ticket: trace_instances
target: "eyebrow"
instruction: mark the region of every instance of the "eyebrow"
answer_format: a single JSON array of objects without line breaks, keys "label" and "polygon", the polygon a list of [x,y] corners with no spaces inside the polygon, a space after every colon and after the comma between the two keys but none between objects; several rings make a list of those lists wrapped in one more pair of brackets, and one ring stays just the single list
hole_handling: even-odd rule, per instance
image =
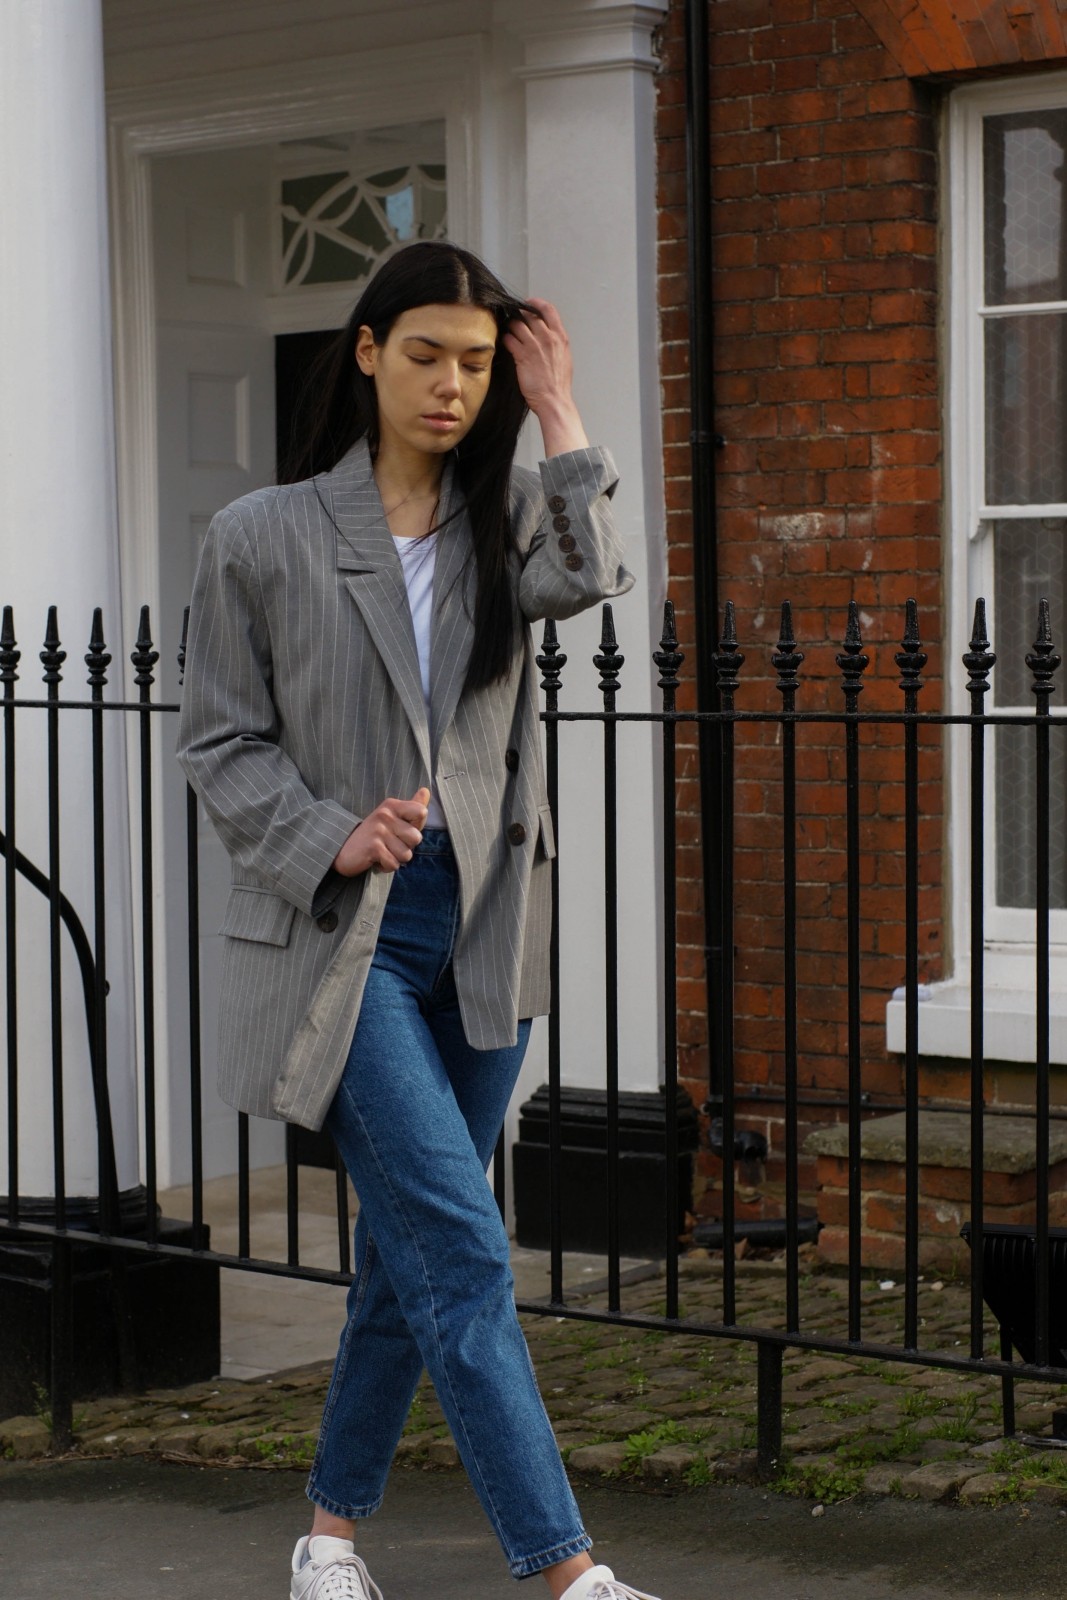
[{"label": "eyebrow", "polygon": [[[421,342],[435,349],[445,349],[444,344],[424,335],[407,335],[401,342]],[[465,354],[494,352],[496,344],[480,344],[468,347],[464,352]]]}]

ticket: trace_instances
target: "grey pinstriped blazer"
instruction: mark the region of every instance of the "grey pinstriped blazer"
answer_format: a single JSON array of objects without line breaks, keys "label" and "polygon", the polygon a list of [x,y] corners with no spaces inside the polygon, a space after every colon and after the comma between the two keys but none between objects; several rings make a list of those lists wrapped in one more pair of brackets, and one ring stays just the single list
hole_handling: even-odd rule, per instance
[{"label": "grey pinstriped blazer", "polygon": [[[367,445],[361,442],[329,473],[312,482],[257,491],[221,511],[211,524],[194,584],[177,755],[232,858],[232,887],[221,933],[225,935],[219,1037],[221,1096],[242,1111],[319,1128],[328,1110],[346,1059],[393,874],[374,872],[342,879],[330,864],[357,822],[388,796],[408,797],[434,776],[460,873],[461,921],[453,963],[465,1031],[471,1044],[483,1049],[514,1042],[518,1018],[547,1011],[552,829],[542,771],[534,645],[527,625],[510,679],[473,694],[460,694],[471,644],[474,578],[470,528],[448,460],[442,487],[443,518],[435,569],[428,720],[402,569],[375,484]],[[514,581],[525,619],[564,618],[632,587],[608,504],[617,478],[608,452],[590,448],[551,458],[535,474],[516,467],[512,477],[512,512],[523,559]]]}]

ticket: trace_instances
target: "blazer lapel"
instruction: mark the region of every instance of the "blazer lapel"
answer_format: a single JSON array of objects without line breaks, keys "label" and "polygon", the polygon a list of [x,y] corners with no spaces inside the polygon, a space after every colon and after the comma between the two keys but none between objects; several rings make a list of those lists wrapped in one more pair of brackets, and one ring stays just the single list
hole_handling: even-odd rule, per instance
[{"label": "blazer lapel", "polygon": [[433,615],[431,633],[431,725],[432,751],[435,761],[442,737],[453,719],[462,689],[473,639],[474,571],[472,538],[468,513],[455,479],[453,460],[447,459],[443,478],[433,588]]},{"label": "blazer lapel", "polygon": [[394,682],[412,728],[428,775],[431,771],[430,741],[416,644],[402,568],[373,475],[367,442],[361,439],[324,480],[328,487],[336,535],[337,567]]}]

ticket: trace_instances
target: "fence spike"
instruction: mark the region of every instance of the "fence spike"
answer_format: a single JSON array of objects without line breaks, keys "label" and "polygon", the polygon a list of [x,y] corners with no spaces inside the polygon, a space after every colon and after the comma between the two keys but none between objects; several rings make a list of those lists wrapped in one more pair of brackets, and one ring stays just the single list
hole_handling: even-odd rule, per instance
[{"label": "fence spike", "polygon": [[103,634],[102,617],[102,608],[94,608],[90,640],[85,660],[88,671],[88,682],[91,687],[102,687],[107,683],[106,670],[112,660],[111,654],[107,651]]},{"label": "fence spike", "polygon": [[779,676],[776,686],[786,699],[787,708],[792,709],[792,698],[800,687],[798,672],[805,658],[804,653],[797,650],[790,601],[784,600],[781,606],[780,631],[776,649],[772,656],[772,664]]},{"label": "fence spike", "polygon": [[901,673],[899,686],[906,696],[906,711],[917,710],[915,698],[924,686],[921,674],[929,658],[922,648],[919,633],[917,603],[913,597],[906,600],[905,628],[900,651],[895,655],[894,660]]},{"label": "fence spike", "polygon": [[848,619],[842,651],[836,655],[836,662],[842,674],[842,688],[846,698],[846,710],[855,710],[858,697],[863,688],[862,675],[869,664],[869,658],[863,650],[857,601],[850,600],[848,608]]},{"label": "fence spike", "polygon": [[559,648],[556,622],[550,618],[545,620],[541,653],[535,658],[542,675],[541,690],[547,694],[557,694],[561,686],[561,673],[568,660],[567,655]]},{"label": "fence spike", "polygon": [[664,692],[664,710],[674,710],[674,699],[678,686],[678,672],[685,659],[684,653],[678,650],[675,611],[673,601],[667,600],[664,605],[663,629],[659,649],[653,652],[652,660],[660,672],[658,687]]},{"label": "fence spike", "polygon": [[159,660],[159,653],[154,649],[150,629],[150,610],[148,605],[142,605],[140,612],[138,634],[135,648],[131,653],[131,661],[135,668],[135,681],[139,687],[150,687],[154,681],[152,669]]},{"label": "fence spike", "polygon": [[604,603],[602,610],[602,631],[599,651],[592,659],[600,675],[600,688],[605,697],[613,696],[619,690],[619,670],[626,660],[617,647],[612,608],[610,604]]},{"label": "fence spike", "polygon": [[1039,697],[1039,711],[1047,711],[1048,701],[1055,687],[1053,677],[1062,660],[1060,654],[1055,651],[1051,634],[1050,605],[1047,596],[1039,600],[1038,631],[1031,650],[1024,659],[1034,678],[1032,692]]},{"label": "fence spike", "polygon": [[179,685],[183,685],[187,646],[188,632],[190,616],[190,606],[185,606],[183,613],[183,619],[181,637],[177,657],[177,661],[179,672]]},{"label": "fence spike", "polygon": [[15,683],[18,677],[17,668],[22,653],[17,647],[13,619],[13,607],[5,604],[0,625],[0,683]]},{"label": "fence spike", "polygon": [[59,684],[63,678],[60,669],[66,658],[66,652],[61,649],[58,628],[58,618],[57,607],[53,605],[48,608],[44,646],[39,655],[44,666],[43,681],[47,684]]},{"label": "fence spike", "polygon": [[728,600],[725,605],[723,625],[719,648],[714,658],[719,692],[723,700],[723,710],[733,710],[733,696],[738,688],[739,674],[746,658],[737,648],[736,620],[734,603]]},{"label": "fence spike", "polygon": [[996,663],[997,657],[991,650],[987,631],[986,602],[984,597],[977,597],[975,604],[972,632],[968,651],[963,654],[962,661],[968,673],[967,691],[972,698],[972,715],[981,714],[982,697],[990,690],[989,675]]}]

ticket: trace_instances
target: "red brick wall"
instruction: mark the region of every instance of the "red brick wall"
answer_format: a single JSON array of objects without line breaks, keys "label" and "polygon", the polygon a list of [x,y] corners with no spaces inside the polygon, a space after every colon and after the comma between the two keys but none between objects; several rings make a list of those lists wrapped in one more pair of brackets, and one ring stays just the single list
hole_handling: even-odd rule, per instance
[{"label": "red brick wall", "polygon": [[[937,322],[937,146],[934,96],[908,79],[851,0],[718,0],[710,5],[714,262],[717,427],[725,437],[717,472],[720,596],[735,601],[744,666],[738,708],[759,710],[780,704],[770,663],[782,600],[789,598],[804,665],[800,709],[841,709],[839,651],[850,599],[859,603],[868,655],[863,709],[903,707],[896,666],[906,597],[916,597],[928,664],[922,708],[938,709],[940,672],[942,455]],[[803,1089],[840,1090],[845,1084],[846,998],[843,742],[840,729],[812,726],[799,734],[800,1081]],[[781,1087],[783,1040],[780,757],[772,732],[743,734],[738,757],[736,1075],[742,1084]],[[670,588],[679,610],[679,632],[693,667],[682,4],[674,0],[666,23],[659,91],[659,275]],[[884,1051],[884,1002],[904,978],[902,770],[899,730],[863,735],[863,1085],[877,1095],[900,1092],[899,1064]],[[679,793],[682,874],[679,923],[682,1072],[697,1099],[706,1094],[707,1056],[703,979],[698,794],[692,750]],[[922,846],[920,979],[940,974],[941,753],[933,742],[921,750]],[[760,1125],[756,1106],[742,1124]]]}]

